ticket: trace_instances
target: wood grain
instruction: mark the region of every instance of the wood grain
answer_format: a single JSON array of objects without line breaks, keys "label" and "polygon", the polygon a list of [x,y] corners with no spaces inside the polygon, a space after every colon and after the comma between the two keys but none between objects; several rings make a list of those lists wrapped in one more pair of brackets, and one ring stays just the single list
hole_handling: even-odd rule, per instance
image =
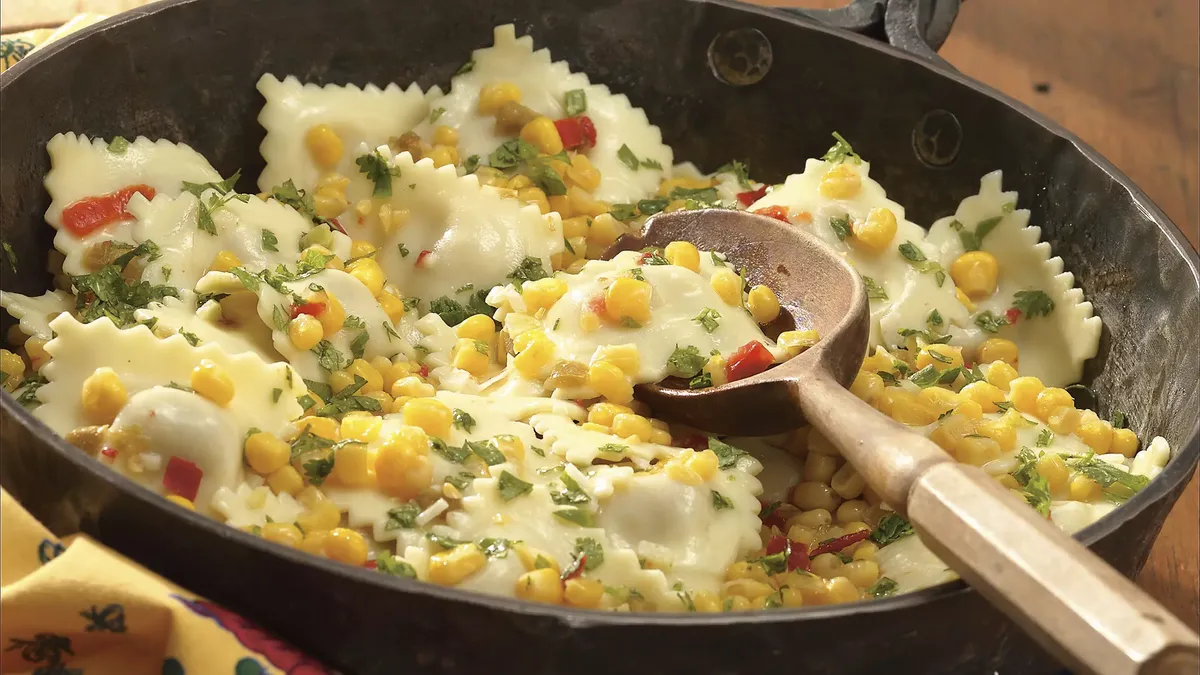
[{"label": "wood grain", "polygon": [[[959,70],[1027,104],[1063,124],[1119,167],[1167,213],[1195,246],[1200,245],[1200,225],[1198,147],[1200,140],[1200,35],[1200,9],[1194,0],[1148,0],[1140,3],[1117,0],[972,0],[965,2],[941,55]],[[1190,626],[1200,630],[1200,476],[1195,475],[1169,516],[1137,582]],[[760,4],[800,7],[835,7],[846,3],[838,0],[755,0]]]}]

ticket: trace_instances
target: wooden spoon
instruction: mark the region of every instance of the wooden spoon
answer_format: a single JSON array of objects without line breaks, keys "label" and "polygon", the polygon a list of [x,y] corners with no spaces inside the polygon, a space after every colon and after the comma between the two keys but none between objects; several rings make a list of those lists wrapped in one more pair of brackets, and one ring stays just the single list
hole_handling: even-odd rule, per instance
[{"label": "wooden spoon", "polygon": [[854,379],[867,350],[870,316],[862,279],[841,256],[808,233],[776,219],[732,210],[701,210],[656,215],[650,219],[642,235],[622,237],[608,254],[683,240],[728,255],[730,263],[746,269],[752,282],[775,290],[785,310],[781,323],[816,329],[821,338],[814,348],[765,372],[715,388],[696,390],[659,385],[640,385],[637,395],[660,416],[719,434],[768,435],[795,428],[807,421],[831,442],[890,507],[907,516],[926,545],[962,577],[1060,659],[1075,670],[1110,675],[1197,673],[1200,668],[1200,639],[1182,623],[1131,582],[976,467],[957,463],[933,442],[876,411],[844,388]]}]

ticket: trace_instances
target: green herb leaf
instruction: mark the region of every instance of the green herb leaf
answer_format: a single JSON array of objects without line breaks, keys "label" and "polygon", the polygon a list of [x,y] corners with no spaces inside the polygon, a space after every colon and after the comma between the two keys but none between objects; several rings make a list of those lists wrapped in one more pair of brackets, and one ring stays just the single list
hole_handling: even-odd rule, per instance
[{"label": "green herb leaf", "polygon": [[1067,461],[1068,466],[1100,485],[1107,497],[1114,501],[1120,502],[1125,500],[1148,485],[1149,479],[1145,476],[1133,474],[1117,466],[1096,458],[1093,453]]},{"label": "green herb leaf", "polygon": [[937,309],[933,309],[927,317],[926,322],[931,329],[941,329],[944,325],[944,320],[940,313]]},{"label": "green herb leaf", "polygon": [[628,221],[634,219],[638,214],[638,208],[633,204],[614,204],[611,208],[610,213],[615,219],[622,221]]},{"label": "green herb leaf", "polygon": [[488,442],[478,441],[466,441],[463,446],[479,457],[489,466],[494,466],[506,462],[508,458],[495,446]]},{"label": "green herb leaf", "polygon": [[1050,506],[1052,500],[1049,485],[1047,479],[1038,474],[1034,474],[1029,480],[1024,489],[1024,495],[1028,504],[1033,507],[1036,511],[1044,516],[1049,516],[1050,512]]},{"label": "green herb leaf", "polygon": [[7,261],[10,267],[15,274],[18,271],[17,266],[17,256],[11,244],[4,240],[0,240],[0,247],[2,247]]},{"label": "green herb leaf", "polygon": [[116,136],[110,142],[107,147],[109,152],[116,155],[123,155],[128,149],[130,144],[128,140],[120,136]]},{"label": "green herb leaf", "polygon": [[908,376],[909,380],[914,384],[923,389],[935,385],[941,377],[941,372],[931,364]]},{"label": "green herb leaf", "polygon": [[553,512],[554,516],[564,521],[572,523],[581,527],[593,527],[595,523],[593,515],[589,509],[579,507],[562,509]]},{"label": "green herb leaf", "polygon": [[499,492],[502,499],[506,502],[516,498],[531,491],[533,486],[529,483],[515,476],[507,471],[503,471],[500,476],[497,483]]},{"label": "green herb leaf", "polygon": [[677,345],[667,362],[667,371],[668,375],[690,379],[699,373],[707,362],[708,358],[701,354],[696,346],[681,347]]},{"label": "green herb leaf", "polygon": [[451,549],[470,542],[455,539],[451,537],[431,532],[425,535],[428,540],[436,544],[444,549]]},{"label": "green herb leaf", "polygon": [[34,409],[43,403],[37,397],[37,391],[44,385],[49,383],[48,379],[40,374],[36,373],[25,378],[19,383],[17,388],[13,393],[20,392],[16,397],[17,402],[28,409]]},{"label": "green herb leaf", "polygon": [[529,167],[529,177],[536,186],[542,189],[547,196],[563,196],[567,194],[567,188],[562,178],[548,163],[542,162],[536,162]]},{"label": "green herb leaf", "polygon": [[916,532],[908,520],[896,513],[889,513],[881,519],[878,525],[871,533],[870,539],[881,547],[913,534]]},{"label": "green herb leaf", "polygon": [[152,241],[146,241],[117,258],[114,262],[91,274],[71,277],[76,296],[76,314],[81,322],[88,323],[102,317],[109,317],[119,328],[127,328],[137,323],[134,317],[135,310],[144,308],[152,302],[161,302],[164,297],[178,297],[178,289],[168,285],[153,285],[146,281],[128,281],[122,275],[122,271],[133,259],[145,257],[153,261],[158,255],[158,248]]},{"label": "green herb leaf", "polygon": [[326,370],[331,372],[344,369],[349,364],[349,360],[327,340],[321,340],[312,350],[317,356],[319,365]]},{"label": "green herb leaf", "polygon": [[1019,291],[1014,294],[1013,306],[1018,309],[1028,318],[1034,318],[1040,316],[1047,316],[1055,309],[1055,303],[1045,292],[1039,290]]},{"label": "green herb leaf", "polygon": [[707,333],[712,333],[718,328],[721,315],[717,310],[707,307],[706,306],[693,320],[701,325]]},{"label": "green herb leaf", "polygon": [[855,164],[861,164],[862,160],[860,156],[854,152],[852,146],[835,130],[832,134],[835,140],[835,144],[822,156],[822,160],[832,163],[840,163],[849,158],[853,160]]},{"label": "green herb leaf", "polygon": [[606,443],[597,448],[597,452],[620,454],[628,450],[628,446],[620,444],[610,443]]},{"label": "green herb leaf", "polygon": [[382,154],[377,150],[357,158],[356,163],[360,170],[374,185],[372,194],[373,198],[387,198],[392,196],[392,179],[400,175],[399,168],[391,166]]},{"label": "green herb leaf", "polygon": [[602,565],[604,561],[604,552],[601,544],[592,538],[586,537],[575,539],[575,556],[580,559],[586,556],[586,560],[583,566],[584,571],[591,571]]},{"label": "green herb leaf", "polygon": [[587,109],[587,101],[586,92],[582,89],[568,90],[564,95],[564,109],[567,117],[574,117],[584,113]]},{"label": "green herb leaf", "polygon": [[689,389],[701,389],[708,388],[713,386],[713,381],[711,373],[707,372],[702,372],[690,379],[688,385]]},{"label": "green herb leaf", "polygon": [[892,579],[885,576],[878,579],[873,585],[866,589],[866,593],[872,597],[879,598],[892,595],[898,590],[898,583]]},{"label": "green herb leaf", "polygon": [[519,265],[505,277],[511,281],[518,292],[522,290],[524,282],[536,281],[545,278],[549,276],[544,267],[542,262],[539,258],[529,257],[525,257]]},{"label": "green herb leaf", "polygon": [[471,433],[472,429],[476,426],[476,422],[472,416],[464,410],[455,408],[452,412],[454,426],[465,431],[467,433]]},{"label": "green herb leaf", "polygon": [[718,510],[733,509],[734,507],[733,503],[719,492],[713,489],[711,497],[713,509]]},{"label": "green herb leaf", "polygon": [[632,171],[637,171],[640,166],[640,160],[627,145],[623,144],[619,149],[617,153],[617,158]]},{"label": "green herb leaf", "polygon": [[393,576],[399,577],[416,579],[418,574],[412,565],[396,556],[389,554],[383,554],[376,558],[376,568],[379,572]]},{"label": "green herb leaf", "polygon": [[192,347],[196,347],[200,344],[200,340],[198,336],[193,333],[181,330],[177,332],[179,332]]},{"label": "green herb leaf", "polygon": [[1044,428],[1039,434],[1036,440],[1036,447],[1048,447],[1054,442],[1055,435],[1050,428]]},{"label": "green herb leaf", "polygon": [[463,163],[464,172],[467,174],[472,174],[476,172],[480,164],[481,159],[480,155],[469,155]]},{"label": "green herb leaf", "polygon": [[740,186],[747,190],[754,189],[748,174],[748,163],[736,160],[734,160],[729,163],[723,165],[716,170],[714,174],[730,173],[734,174]]},{"label": "green herb leaf", "polygon": [[850,220],[848,215],[839,217],[830,217],[829,224],[831,228],[840,241],[843,241],[853,234]]},{"label": "green herb leaf", "polygon": [[997,333],[999,329],[1009,324],[1005,316],[995,314],[989,310],[977,314],[974,320],[975,324],[983,330],[989,333]]},{"label": "green herb leaf", "polygon": [[872,278],[864,275],[862,278],[869,299],[888,300],[888,294],[884,288]]},{"label": "green herb leaf", "polygon": [[303,467],[306,476],[312,485],[320,486],[332,471],[335,460],[335,453],[331,452],[324,457],[313,459],[303,463]]},{"label": "green herb leaf", "polygon": [[568,474],[564,473],[561,478],[562,482],[564,486],[562,490],[555,491],[551,491],[551,496],[554,503],[558,505],[573,505],[586,504],[590,502],[590,498],[587,493],[583,491],[579,484]]},{"label": "green herb leaf", "polygon": [[650,216],[662,212],[669,204],[668,199],[644,199],[637,202],[637,210],[641,215]]},{"label": "green herb leaf", "polygon": [[1004,216],[996,216],[980,221],[976,226],[975,231],[975,235],[980,243],[1002,220]]},{"label": "green herb leaf", "polygon": [[452,76],[452,78],[457,76],[466,74],[470,72],[474,69],[475,65],[475,61],[472,59],[463,64]]},{"label": "green herb leaf", "polygon": [[525,161],[529,161],[538,157],[537,147],[519,138],[507,140],[489,155],[488,159],[489,165],[495,168],[511,168]]},{"label": "green herb leaf", "polygon": [[397,529],[413,529],[417,528],[416,519],[423,510],[416,501],[408,501],[408,502],[388,510],[387,514],[388,518],[384,528],[385,532]]},{"label": "green herb leaf", "polygon": [[278,252],[278,240],[276,235],[270,230],[266,229],[261,229],[261,246],[263,251],[270,252]]},{"label": "green herb leaf", "polygon": [[432,124],[437,122],[438,119],[445,113],[446,109],[443,107],[439,107],[432,110],[428,121]]},{"label": "green herb leaf", "polygon": [[507,539],[501,538],[484,538],[476,544],[485,555],[490,558],[506,558],[510,550],[512,550],[514,543]]},{"label": "green herb leaf", "polygon": [[298,189],[290,178],[281,185],[274,187],[271,192],[271,197],[283,204],[290,206],[302,215],[315,223],[324,223],[329,221],[316,214],[313,196],[302,189]]},{"label": "green herb leaf", "polygon": [[724,442],[714,437],[708,438],[708,449],[711,450],[718,456],[720,469],[728,469],[734,467],[737,463],[738,458],[748,454],[745,451]]},{"label": "green herb leaf", "polygon": [[449,484],[461,491],[470,487],[475,479],[475,475],[468,472],[461,472],[456,475],[448,475],[443,478],[444,483]]}]

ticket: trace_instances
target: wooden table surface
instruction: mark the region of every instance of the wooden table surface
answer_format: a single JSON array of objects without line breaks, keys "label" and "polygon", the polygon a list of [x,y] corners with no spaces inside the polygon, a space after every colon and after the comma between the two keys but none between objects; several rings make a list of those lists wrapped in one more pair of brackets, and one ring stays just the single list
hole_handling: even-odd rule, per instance
[{"label": "wooden table surface", "polygon": [[[1109,159],[1147,193],[1187,235],[1193,246],[1199,246],[1198,166],[1200,71],[1200,10],[1193,0],[971,0],[964,3],[949,39],[940,52],[955,68],[1033,107],[1067,127]],[[1195,629],[1200,629],[1200,480],[1195,475],[1166,522],[1138,583]],[[758,4],[801,7],[837,7],[846,0],[755,0]]]},{"label": "wooden table surface", "polygon": [[[1194,246],[1199,245],[1198,164],[1200,64],[1198,29],[1200,10],[1193,0],[972,0],[964,4],[952,33],[941,54],[959,70],[1018,99],[1063,124],[1103,154],[1134,180],[1185,232]],[[1200,480],[1195,476],[1169,517],[1137,582],[1196,629],[1200,629]],[[32,23],[29,12],[58,12],[51,18],[61,22],[73,11],[111,11],[146,0],[15,0],[5,4],[4,24]],[[754,0],[762,4],[834,8],[847,0]]]}]

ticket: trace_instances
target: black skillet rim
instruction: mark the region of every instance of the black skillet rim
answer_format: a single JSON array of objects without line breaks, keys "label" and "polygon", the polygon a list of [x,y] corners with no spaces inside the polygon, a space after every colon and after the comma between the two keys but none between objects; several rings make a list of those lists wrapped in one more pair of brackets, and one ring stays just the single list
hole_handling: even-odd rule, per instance
[{"label": "black skillet rim", "polygon": [[[98,466],[37,419],[6,392],[0,398],[0,410],[80,468],[153,509],[176,509],[187,522],[220,537],[335,574],[373,584],[382,591],[396,588],[465,604],[483,605],[497,610],[557,619],[578,629],[593,625],[715,625],[811,621],[854,614],[886,612],[972,591],[961,579],[908,593],[864,603],[793,609],[776,609],[707,616],[690,613],[622,613],[554,607],[382,575],[364,568],[358,569],[270,543],[197,513],[174,507],[121,475]],[[913,63],[1004,104],[1071,145],[1122,188],[1148,219],[1152,220],[1184,260],[1200,289],[1200,254],[1191,248],[1179,227],[1122,172],[1073,133],[1024,104],[947,66],[863,36],[826,26],[787,10],[747,5],[735,0],[687,0],[759,15],[829,34]],[[1162,471],[1148,486],[1120,507],[1073,536],[1089,547],[1113,532],[1190,479],[1200,457],[1200,419],[1187,440],[1172,448],[1172,457]],[[73,44],[134,20],[148,19],[159,12],[204,0],[161,0],[109,18],[38,49],[0,75],[0,91],[37,66]]]}]

